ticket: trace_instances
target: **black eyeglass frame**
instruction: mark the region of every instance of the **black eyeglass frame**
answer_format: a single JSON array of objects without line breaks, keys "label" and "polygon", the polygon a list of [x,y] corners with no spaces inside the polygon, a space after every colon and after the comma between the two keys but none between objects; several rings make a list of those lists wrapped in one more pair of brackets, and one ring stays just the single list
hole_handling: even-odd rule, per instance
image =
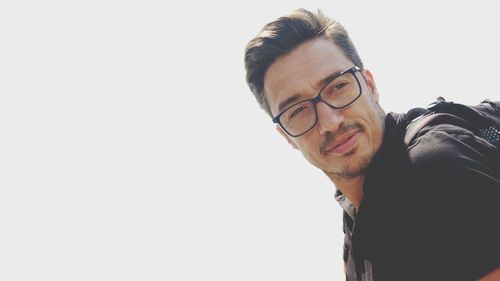
[{"label": "black eyeglass frame", "polygon": [[[318,117],[316,105],[321,101],[327,105],[331,108],[337,110],[342,109],[350,105],[356,101],[362,94],[362,89],[361,84],[358,78],[355,73],[362,70],[362,69],[356,66],[353,66],[341,72],[327,80],[324,86],[320,89],[318,93],[314,98],[302,100],[293,104],[282,110],[279,114],[272,118],[273,123],[277,123],[289,136],[294,137],[298,137],[307,133],[316,125],[318,121]],[[355,97],[352,101],[342,106],[334,106],[330,104],[321,97],[323,91],[332,81],[347,73],[352,73],[356,80],[358,84],[359,90],[359,95]],[[315,115],[315,120],[310,128],[299,134],[294,135],[290,133],[281,123],[280,119],[282,115],[289,109],[295,106],[300,103],[306,102],[308,101],[312,102],[313,107]]]}]

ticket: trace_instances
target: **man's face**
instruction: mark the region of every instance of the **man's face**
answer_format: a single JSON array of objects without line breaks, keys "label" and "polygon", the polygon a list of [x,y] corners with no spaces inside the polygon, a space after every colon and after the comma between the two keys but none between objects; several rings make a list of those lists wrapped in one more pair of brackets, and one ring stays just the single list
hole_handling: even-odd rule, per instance
[{"label": "man's face", "polygon": [[[318,119],[316,125],[308,132],[298,137],[290,137],[278,126],[278,131],[283,134],[292,146],[300,150],[309,162],[316,166],[335,179],[342,180],[353,179],[364,174],[366,168],[380,147],[383,136],[385,114],[378,104],[378,93],[371,73],[366,70],[355,73],[361,85],[362,95],[352,104],[340,110],[332,109],[322,102],[316,104]],[[273,117],[280,113],[278,107],[293,97],[298,101],[315,97],[323,85],[320,81],[334,74],[354,66],[351,62],[333,42],[321,38],[305,42],[287,54],[278,58],[269,68],[264,78],[264,88]]]}]

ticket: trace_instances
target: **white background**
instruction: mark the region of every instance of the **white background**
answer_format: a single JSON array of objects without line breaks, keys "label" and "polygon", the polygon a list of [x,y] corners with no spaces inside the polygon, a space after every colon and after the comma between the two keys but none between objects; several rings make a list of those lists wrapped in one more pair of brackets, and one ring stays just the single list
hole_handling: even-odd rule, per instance
[{"label": "white background", "polygon": [[498,75],[500,18],[494,1],[443,2],[433,1],[232,1],[101,1],[2,1],[0,5],[0,280],[340,280],[342,275],[342,247],[341,210],[334,198],[334,187],[321,172],[311,166],[276,133],[268,117],[258,106],[244,81],[243,51],[246,44],[264,24],[299,7],[320,8],[328,15],[340,20],[348,30],[367,68],[373,71],[385,111],[405,111],[416,106],[424,106],[440,95],[454,101],[475,104],[484,98],[499,99]]}]

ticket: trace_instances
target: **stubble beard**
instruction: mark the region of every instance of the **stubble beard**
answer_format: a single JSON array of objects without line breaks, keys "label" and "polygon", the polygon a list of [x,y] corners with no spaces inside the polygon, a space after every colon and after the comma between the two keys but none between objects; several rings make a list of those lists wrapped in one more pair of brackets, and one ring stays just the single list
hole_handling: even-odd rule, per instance
[{"label": "stubble beard", "polygon": [[[352,165],[347,164],[338,171],[324,171],[328,176],[332,178],[336,178],[342,180],[351,180],[365,175],[369,165],[374,155],[361,155],[359,159],[353,159],[353,161],[359,162],[354,166],[350,166]],[[357,148],[344,155],[346,158],[354,156],[357,151]]]}]

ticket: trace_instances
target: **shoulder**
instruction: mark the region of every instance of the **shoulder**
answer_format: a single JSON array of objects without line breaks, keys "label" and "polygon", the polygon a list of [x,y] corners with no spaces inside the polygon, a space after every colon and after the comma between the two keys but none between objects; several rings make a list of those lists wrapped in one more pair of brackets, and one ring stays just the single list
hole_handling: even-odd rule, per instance
[{"label": "shoulder", "polygon": [[445,200],[452,193],[456,199],[463,203],[468,202],[472,196],[482,200],[490,196],[496,200],[500,200],[500,168],[498,164],[500,160],[500,153],[491,145],[465,128],[451,124],[438,124],[425,127],[413,141],[407,146],[407,155],[409,163],[409,179],[419,186],[414,192],[429,192]]},{"label": "shoulder", "polygon": [[438,163],[442,161],[451,160],[457,157],[457,150],[462,150],[470,140],[473,137],[471,133],[458,127],[445,124],[441,124],[443,125],[431,126],[422,129],[418,137],[409,143],[407,147],[409,158],[413,164],[430,164],[434,162]]},{"label": "shoulder", "polygon": [[[460,120],[451,119],[448,115],[447,120],[438,117],[433,122],[422,127],[408,145],[403,144],[401,161],[387,161],[383,163],[396,168],[394,173],[385,173],[381,182],[386,183],[387,189],[378,188],[384,212],[380,212],[381,216],[388,221],[386,234],[390,264],[396,264],[406,272],[416,270],[423,275],[428,273],[452,280],[473,280],[496,268],[500,250],[500,228],[497,222],[500,211],[500,172],[498,152],[495,157],[492,147],[465,126],[461,126]],[[402,141],[399,134],[398,140],[389,144],[397,147]],[[416,263],[419,267],[413,268]]]},{"label": "shoulder", "polygon": [[[406,226],[414,232],[421,234],[422,239],[415,251],[426,249],[432,250],[438,247],[443,250],[440,254],[447,257],[442,267],[456,272],[457,276],[470,276],[471,280],[494,269],[493,261],[498,261],[500,249],[498,216],[500,212],[500,177],[499,154],[491,144],[458,124],[453,124],[440,122],[424,127],[406,148],[410,167],[406,186],[399,194],[403,201],[400,205],[403,213],[412,222]],[[460,249],[460,254],[456,254],[456,249]]]},{"label": "shoulder", "polygon": [[417,136],[407,146],[408,159],[414,168],[448,168],[446,169],[458,168],[475,163],[487,162],[491,161],[490,156],[497,153],[492,145],[488,144],[485,140],[475,135],[468,129],[456,124],[444,123],[437,123],[426,126],[420,130]]}]

